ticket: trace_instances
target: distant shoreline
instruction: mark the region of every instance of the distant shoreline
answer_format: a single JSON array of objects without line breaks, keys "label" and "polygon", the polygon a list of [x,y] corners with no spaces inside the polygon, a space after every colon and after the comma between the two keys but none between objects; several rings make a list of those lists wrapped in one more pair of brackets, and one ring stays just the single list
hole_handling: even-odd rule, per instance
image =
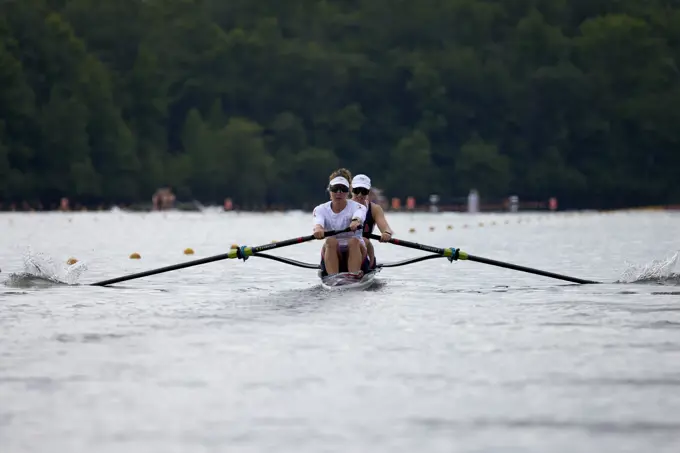
[{"label": "distant shoreline", "polygon": [[[60,209],[56,207],[47,208],[28,205],[14,205],[0,204],[0,213],[23,212],[66,212],[70,213],[85,212],[109,212],[115,209],[128,212],[148,213],[157,212],[198,212],[209,211],[213,212],[258,213],[298,211],[307,211],[311,212],[314,206],[310,205],[296,206],[275,206],[242,208],[236,207],[230,210],[226,210],[220,205],[205,205],[195,202],[179,202],[171,209],[153,209],[152,203],[144,204],[96,205],[98,206],[76,205],[70,209]],[[521,203],[517,212],[560,212],[592,210],[597,211],[623,211],[638,210],[671,211],[680,210],[680,204],[635,206],[611,208],[575,207],[550,211],[546,203],[540,202]],[[406,208],[394,209],[388,206],[383,207],[388,212],[452,213],[450,212],[467,213],[467,206],[460,204],[455,205],[438,205],[436,211],[432,211],[430,205],[421,205],[411,209]],[[500,203],[493,204],[481,204],[478,213],[510,213],[506,206]]]}]

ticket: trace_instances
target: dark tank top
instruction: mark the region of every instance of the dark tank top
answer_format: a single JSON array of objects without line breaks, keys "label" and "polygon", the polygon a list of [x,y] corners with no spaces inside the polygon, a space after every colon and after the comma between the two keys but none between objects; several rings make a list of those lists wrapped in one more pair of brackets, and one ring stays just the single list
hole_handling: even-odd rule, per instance
[{"label": "dark tank top", "polygon": [[364,227],[363,229],[364,233],[372,233],[375,226],[375,220],[373,217],[372,212],[372,208],[373,202],[369,202],[369,206],[367,208],[367,214],[364,223]]}]

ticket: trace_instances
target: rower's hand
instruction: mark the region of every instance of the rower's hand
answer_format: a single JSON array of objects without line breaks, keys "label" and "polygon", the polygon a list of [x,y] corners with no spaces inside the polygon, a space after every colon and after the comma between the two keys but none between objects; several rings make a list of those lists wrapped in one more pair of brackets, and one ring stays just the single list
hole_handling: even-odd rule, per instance
[{"label": "rower's hand", "polygon": [[352,220],[352,221],[349,226],[350,230],[352,231],[356,231],[356,230],[361,224],[362,223],[358,220]]},{"label": "rower's hand", "polygon": [[384,242],[382,243],[388,242],[392,237],[392,236],[391,232],[382,232],[381,235],[380,242]]},{"label": "rower's hand", "polygon": [[315,229],[313,233],[313,236],[317,239],[324,239],[325,236],[324,235],[325,233],[323,228],[319,228],[321,229]]}]

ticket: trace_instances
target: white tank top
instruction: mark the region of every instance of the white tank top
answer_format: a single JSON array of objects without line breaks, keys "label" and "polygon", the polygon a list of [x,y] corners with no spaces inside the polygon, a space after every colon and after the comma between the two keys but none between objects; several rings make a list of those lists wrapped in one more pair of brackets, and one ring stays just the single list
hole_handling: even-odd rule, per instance
[{"label": "white tank top", "polygon": [[[321,225],[326,231],[331,230],[341,230],[346,229],[350,225],[352,218],[358,218],[363,226],[367,212],[367,208],[363,205],[353,200],[347,200],[347,205],[340,213],[335,213],[331,207],[331,201],[318,205],[313,212],[313,225]],[[364,243],[361,228],[354,232],[347,232],[336,235],[340,247],[347,247],[349,238],[356,237],[362,244]]]}]

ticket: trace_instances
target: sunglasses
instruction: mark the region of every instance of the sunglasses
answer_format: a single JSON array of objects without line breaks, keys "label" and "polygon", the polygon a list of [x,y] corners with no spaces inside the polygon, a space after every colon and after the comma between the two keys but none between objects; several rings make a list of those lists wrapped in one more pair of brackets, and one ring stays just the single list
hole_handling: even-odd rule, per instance
[{"label": "sunglasses", "polygon": [[340,192],[347,193],[349,192],[349,188],[343,185],[339,184],[338,185],[330,186],[329,188],[329,192],[334,193]]},{"label": "sunglasses", "polygon": [[352,190],[353,194],[358,195],[364,195],[364,196],[369,194],[369,189],[363,188],[353,188]]}]

